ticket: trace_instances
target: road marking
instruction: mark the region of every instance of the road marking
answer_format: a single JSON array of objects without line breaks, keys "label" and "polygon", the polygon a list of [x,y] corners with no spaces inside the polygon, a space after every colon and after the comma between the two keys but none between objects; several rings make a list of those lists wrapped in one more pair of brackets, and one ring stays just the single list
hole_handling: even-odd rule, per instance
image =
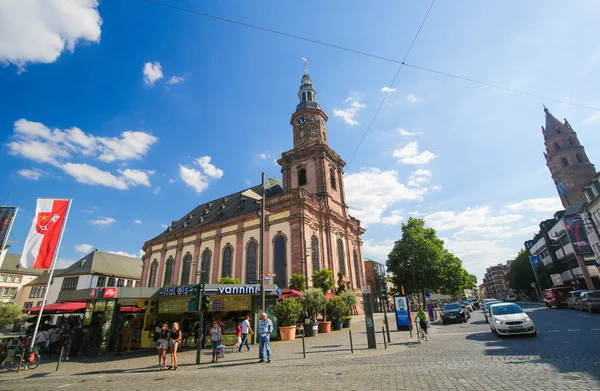
[{"label": "road marking", "polygon": [[62,385],[57,387],[58,388],[62,388],[70,386],[72,384],[66,384]]},{"label": "road marking", "polygon": [[591,331],[600,331],[600,328],[593,328],[591,329],[589,330]]},{"label": "road marking", "polygon": [[568,329],[569,332],[575,332],[580,331],[580,329]]},{"label": "road marking", "polygon": [[100,376],[96,377],[99,379],[104,377],[107,375],[102,375]]},{"label": "road marking", "polygon": [[461,333],[436,333],[433,335],[442,336],[459,335],[479,334],[486,334],[488,333],[480,332],[463,332]]},{"label": "road marking", "polygon": [[560,332],[560,330],[550,330],[546,332],[550,333],[553,333]]}]

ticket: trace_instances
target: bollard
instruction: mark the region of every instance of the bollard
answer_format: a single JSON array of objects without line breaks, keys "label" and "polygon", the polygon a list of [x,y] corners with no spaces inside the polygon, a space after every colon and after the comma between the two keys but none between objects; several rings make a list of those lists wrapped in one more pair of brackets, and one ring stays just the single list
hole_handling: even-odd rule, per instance
[{"label": "bollard", "polygon": [[303,354],[303,358],[306,358],[305,347],[305,336],[303,332],[302,334],[302,344]]},{"label": "bollard", "polygon": [[385,335],[385,328],[386,327],[382,326],[382,335],[385,349],[387,349],[387,345]]},{"label": "bollard", "polygon": [[351,352],[353,355],[353,344],[351,331],[349,328],[348,332],[349,330],[349,334],[350,344]]},{"label": "bollard", "polygon": [[58,371],[61,363],[64,351],[64,343],[61,347],[60,353],[59,354],[59,358],[57,364],[56,371]]}]

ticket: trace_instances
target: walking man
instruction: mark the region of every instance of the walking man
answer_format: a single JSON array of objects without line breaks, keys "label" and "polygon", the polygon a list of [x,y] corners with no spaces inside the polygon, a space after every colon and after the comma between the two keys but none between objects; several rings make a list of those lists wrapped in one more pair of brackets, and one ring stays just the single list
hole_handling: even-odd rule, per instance
[{"label": "walking man", "polygon": [[258,334],[259,336],[259,359],[260,357],[259,363],[264,363],[264,351],[266,348],[267,358],[267,363],[271,362],[270,336],[273,330],[273,325],[271,320],[267,318],[267,314],[263,312],[261,315],[261,319],[259,322]]},{"label": "walking man", "polygon": [[248,342],[248,334],[252,334],[253,332],[251,327],[250,326],[249,318],[250,317],[246,316],[243,321],[241,325],[242,333],[242,338],[241,343],[239,347],[239,352],[241,352],[244,344],[246,345],[248,351],[250,351],[250,348]]}]

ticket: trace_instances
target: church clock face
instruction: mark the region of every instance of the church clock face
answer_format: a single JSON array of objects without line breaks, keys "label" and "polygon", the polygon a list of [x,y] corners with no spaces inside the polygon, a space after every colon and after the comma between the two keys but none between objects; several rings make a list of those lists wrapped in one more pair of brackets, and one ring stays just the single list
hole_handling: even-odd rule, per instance
[{"label": "church clock face", "polygon": [[295,125],[299,126],[303,126],[307,121],[306,115],[304,114],[302,114],[298,116],[295,121]]}]

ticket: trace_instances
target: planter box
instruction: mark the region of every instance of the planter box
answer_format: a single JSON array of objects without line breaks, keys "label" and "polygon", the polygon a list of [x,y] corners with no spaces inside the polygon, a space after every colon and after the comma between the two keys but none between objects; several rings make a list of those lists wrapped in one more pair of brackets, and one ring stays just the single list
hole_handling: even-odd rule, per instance
[{"label": "planter box", "polygon": [[330,333],[331,331],[331,322],[329,321],[325,321],[323,322],[319,322],[318,325],[318,332],[321,333]]},{"label": "planter box", "polygon": [[351,326],[351,322],[352,318],[348,318],[343,321],[343,328],[350,328]]},{"label": "planter box", "polygon": [[304,333],[305,337],[311,337],[317,335],[318,333],[319,332],[317,323],[306,323],[303,325],[304,329]]},{"label": "planter box", "polygon": [[333,330],[336,331],[342,330],[343,326],[343,321],[341,320],[337,321],[334,321],[332,322]]},{"label": "planter box", "polygon": [[294,340],[295,338],[296,330],[297,326],[279,326],[280,336],[281,336],[281,340],[285,341]]}]

